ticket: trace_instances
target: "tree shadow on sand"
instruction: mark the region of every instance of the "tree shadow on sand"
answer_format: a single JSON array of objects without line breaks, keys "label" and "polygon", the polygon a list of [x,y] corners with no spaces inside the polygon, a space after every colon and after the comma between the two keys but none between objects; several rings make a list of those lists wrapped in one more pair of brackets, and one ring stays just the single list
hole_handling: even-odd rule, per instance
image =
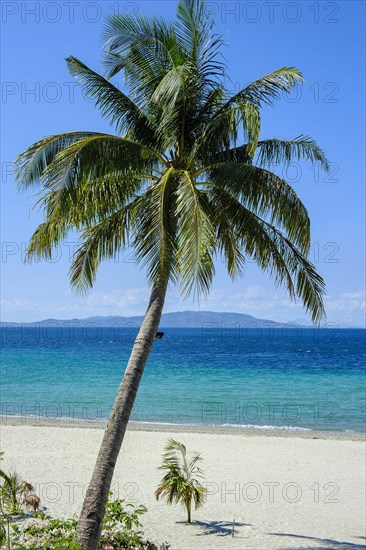
[{"label": "tree shadow on sand", "polygon": [[[303,539],[316,542],[321,544],[320,546],[298,547],[298,549],[292,546],[292,550],[366,550],[366,545],[364,544],[354,543],[350,542],[338,541],[333,539],[317,538],[318,537],[305,536],[287,533],[269,533],[270,535]],[[365,539],[365,537],[357,537],[355,538]]]},{"label": "tree shadow on sand", "polygon": [[[237,527],[249,526],[252,524],[246,523],[236,522],[230,521],[195,521],[191,524],[201,527],[203,531],[195,535],[198,536],[208,535],[225,536],[229,536],[233,534],[233,525],[234,527],[234,536],[240,536]],[[176,522],[179,523],[184,523],[182,522]]]},{"label": "tree shadow on sand", "polygon": [[31,518],[33,517],[32,513],[24,512],[22,512],[22,513],[15,516],[16,515],[12,516],[11,517],[10,523],[20,523],[27,519]]},{"label": "tree shadow on sand", "polygon": [[[35,519],[34,513],[33,509],[32,511],[28,510],[23,510],[21,514],[14,516],[12,516],[11,521],[11,523],[21,523],[29,519]],[[43,506],[36,511],[39,512],[46,513],[48,509],[47,507]]]}]

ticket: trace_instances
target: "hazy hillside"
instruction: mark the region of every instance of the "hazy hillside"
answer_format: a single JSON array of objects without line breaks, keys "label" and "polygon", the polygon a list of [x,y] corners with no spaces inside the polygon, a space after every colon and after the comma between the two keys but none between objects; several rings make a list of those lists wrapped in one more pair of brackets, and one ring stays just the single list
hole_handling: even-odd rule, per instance
[{"label": "hazy hillside", "polygon": [[[278,323],[271,320],[263,319],[258,319],[249,315],[238,313],[220,312],[200,311],[184,311],[180,312],[166,313],[162,315],[160,327],[164,328],[198,328],[206,324],[224,325],[230,328],[236,324],[241,326],[266,327],[270,326],[277,327],[283,326],[283,323]],[[52,324],[59,326],[85,326],[94,324],[100,327],[112,327],[118,325],[120,326],[128,324],[140,325],[144,316],[121,317],[123,316],[98,316],[81,319],[69,319],[65,320],[57,319],[48,319],[30,323],[24,323],[25,326],[52,326]],[[14,323],[1,322],[0,326],[12,326]]]}]

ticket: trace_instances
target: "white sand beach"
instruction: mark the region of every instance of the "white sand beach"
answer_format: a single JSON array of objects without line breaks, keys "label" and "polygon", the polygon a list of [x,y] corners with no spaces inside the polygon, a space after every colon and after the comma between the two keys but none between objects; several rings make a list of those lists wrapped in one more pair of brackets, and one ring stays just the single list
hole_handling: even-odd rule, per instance
[{"label": "white sand beach", "polygon": [[[305,433],[300,434],[236,433],[217,428],[202,433],[177,426],[159,430],[145,426],[138,429],[129,429],[116,468],[113,486],[115,495],[130,501],[145,504],[149,510],[143,518],[145,537],[156,542],[169,541],[172,550],[217,549],[326,549],[358,550],[365,547],[365,446],[359,436]],[[1,450],[5,451],[4,469],[16,469],[23,478],[34,484],[44,506],[51,515],[69,516],[80,511],[82,493],[90,478],[102,435],[102,428],[28,425],[7,422],[1,425]],[[178,506],[168,506],[162,502],[156,502],[154,492],[161,477],[159,469],[162,451],[168,437],[173,437],[186,445],[189,451],[202,452],[205,477],[209,494],[205,506],[193,513],[193,525],[186,525],[184,510]],[[235,519],[235,537],[231,536],[233,519]]]}]

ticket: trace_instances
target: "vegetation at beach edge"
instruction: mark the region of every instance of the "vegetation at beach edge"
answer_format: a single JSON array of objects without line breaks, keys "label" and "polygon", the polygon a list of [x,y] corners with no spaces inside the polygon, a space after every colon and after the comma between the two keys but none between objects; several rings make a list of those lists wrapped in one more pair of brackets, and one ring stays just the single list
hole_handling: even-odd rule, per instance
[{"label": "vegetation at beach edge", "polygon": [[[21,481],[21,476],[16,472],[7,473],[0,468],[0,548],[7,550],[82,550],[82,546],[77,541],[77,518],[54,518],[42,511],[38,511],[40,500],[30,483]],[[164,542],[158,546],[149,540],[144,539],[141,518],[148,510],[145,506],[128,503],[121,499],[114,499],[110,491],[102,526],[102,530],[98,548],[102,550],[169,550],[169,544]],[[2,460],[4,453],[0,451],[0,460]],[[36,497],[36,499],[26,499],[30,496]]]}]

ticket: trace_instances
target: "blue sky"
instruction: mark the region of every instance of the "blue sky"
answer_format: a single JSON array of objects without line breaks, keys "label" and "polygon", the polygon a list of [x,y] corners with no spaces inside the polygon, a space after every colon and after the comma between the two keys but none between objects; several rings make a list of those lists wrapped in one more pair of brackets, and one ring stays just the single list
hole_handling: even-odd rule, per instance
[{"label": "blue sky", "polygon": [[[228,44],[225,53],[234,91],[255,79],[283,66],[296,66],[305,75],[305,84],[298,95],[292,94],[262,112],[262,137],[292,138],[302,134],[310,134],[322,146],[332,164],[332,173],[328,176],[305,164],[277,169],[294,187],[307,207],[312,221],[312,260],[327,283],[326,307],[329,323],[363,325],[365,321],[365,200],[364,167],[365,139],[364,125],[365,3],[361,1],[311,2],[265,2],[211,1],[206,3],[214,17],[219,32],[225,32]],[[147,303],[148,291],[144,272],[125,255],[117,261],[104,264],[93,289],[86,298],[78,298],[70,289],[67,276],[77,235],[72,235],[57,252],[54,261],[23,265],[26,243],[42,217],[35,211],[30,212],[35,191],[18,194],[12,174],[12,162],[17,154],[46,135],[73,130],[113,131],[82,93],[67,71],[64,59],[72,54],[97,71],[100,67],[101,33],[106,16],[117,12],[155,14],[169,17],[175,15],[176,1],[67,1],[17,2],[4,0],[1,5],[2,31],[2,233],[1,294],[2,320],[27,321],[51,317],[64,318],[115,314],[126,315],[143,314]],[[242,312],[279,321],[287,321],[306,317],[301,304],[291,304],[285,292],[275,288],[268,275],[262,273],[250,262],[245,277],[232,283],[220,262],[210,296],[198,304],[190,300],[180,301],[178,289],[172,287],[167,295],[166,311],[189,309]]]}]

